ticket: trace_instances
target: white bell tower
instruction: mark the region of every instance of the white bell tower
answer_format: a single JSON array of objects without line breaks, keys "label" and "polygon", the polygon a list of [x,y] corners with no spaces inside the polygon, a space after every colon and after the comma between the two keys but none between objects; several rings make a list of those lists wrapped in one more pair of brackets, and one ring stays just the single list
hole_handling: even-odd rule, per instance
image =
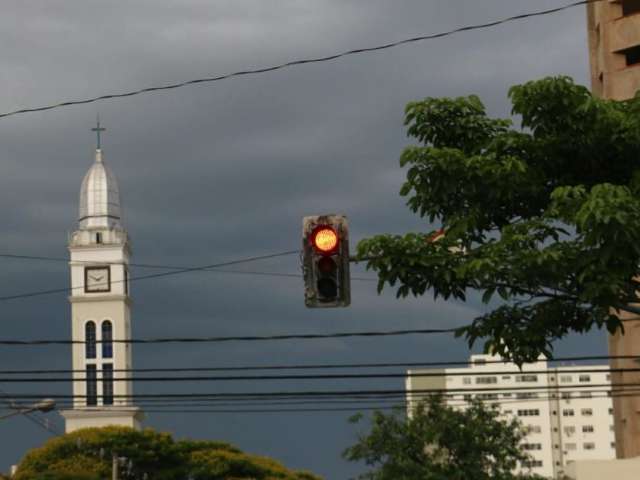
[{"label": "white bell tower", "polygon": [[131,343],[112,343],[112,339],[131,339],[130,302],[128,268],[131,249],[127,233],[123,227],[119,191],[115,177],[103,160],[100,142],[101,126],[98,118],[97,127],[92,130],[97,132],[97,146],[94,163],[85,176],[81,186],[78,227],[69,237],[71,288],[72,339],[81,343],[74,343],[72,349],[74,408],[60,412],[66,420],[65,431],[70,432],[81,428],[118,425],[140,429],[143,412],[132,404],[132,381],[117,379],[130,378],[132,363]]}]

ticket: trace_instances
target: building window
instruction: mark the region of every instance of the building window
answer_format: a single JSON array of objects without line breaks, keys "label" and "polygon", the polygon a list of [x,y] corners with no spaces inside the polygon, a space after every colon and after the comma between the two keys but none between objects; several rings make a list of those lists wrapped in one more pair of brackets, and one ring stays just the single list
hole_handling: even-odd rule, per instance
[{"label": "building window", "polygon": [[563,383],[571,383],[572,381],[572,376],[568,375],[561,375],[560,378],[560,382]]},{"label": "building window", "polygon": [[584,416],[592,416],[593,414],[593,410],[590,408],[585,408],[581,410],[581,414]]},{"label": "building window", "polygon": [[594,428],[593,425],[586,425],[582,426],[582,432],[585,433],[592,433],[594,432]]},{"label": "building window", "polygon": [[576,449],[576,444],[574,443],[565,443],[565,445],[564,445],[567,451],[577,450]]},{"label": "building window", "polygon": [[571,392],[562,392],[561,394],[561,398],[567,400],[571,398]]},{"label": "building window", "polygon": [[575,426],[566,426],[563,428],[565,435],[569,436],[575,433],[576,429]]},{"label": "building window", "polygon": [[610,415],[613,415],[613,408],[609,408],[608,411]]},{"label": "building window", "polygon": [[580,398],[592,398],[592,393],[590,392],[580,392]]},{"label": "building window", "polygon": [[640,46],[635,46],[621,51],[621,53],[625,55],[626,63],[627,66],[637,65],[640,64]]},{"label": "building window", "polygon": [[592,442],[587,442],[583,444],[583,448],[586,450],[594,450],[595,448],[595,444]]},{"label": "building window", "polygon": [[566,417],[569,416],[574,416],[574,410],[572,409],[565,409],[562,411],[562,415]]},{"label": "building window", "polygon": [[512,394],[510,393],[504,393],[503,396],[503,398],[511,398],[512,396]]},{"label": "building window", "polygon": [[623,0],[622,5],[623,15],[626,16],[631,15],[636,13],[640,13],[640,0]]},{"label": "building window", "polygon": [[85,357],[88,359],[96,359],[96,324],[92,321],[88,321],[85,325]]},{"label": "building window", "polygon": [[541,450],[541,446],[542,447],[540,443],[525,443],[523,444],[522,445],[522,449],[527,451],[536,450]]},{"label": "building window", "polygon": [[476,377],[476,384],[496,384],[497,382],[497,377]]},{"label": "building window", "polygon": [[538,467],[542,467],[544,463],[540,460],[530,459],[532,460],[526,460],[521,462],[522,466],[525,468]]},{"label": "building window", "polygon": [[516,393],[516,398],[519,399],[529,399],[538,398],[538,394],[534,392],[518,392],[520,393]]},{"label": "building window", "polygon": [[498,394],[490,393],[480,393],[476,395],[477,398],[481,400],[494,400],[498,399]]},{"label": "building window", "polygon": [[463,384],[467,385],[471,384],[471,378],[469,377],[463,377]]},{"label": "building window", "polygon": [[97,388],[96,365],[86,365],[86,400],[87,406],[93,406],[97,405]]},{"label": "building window", "polygon": [[472,399],[472,395],[470,394],[464,394],[463,399],[468,402],[471,402]]},{"label": "building window", "polygon": [[504,375],[500,378],[503,380],[510,380],[511,378],[511,376],[509,375]]},{"label": "building window", "polygon": [[101,244],[102,242],[102,233],[96,233],[96,242],[97,244]]},{"label": "building window", "polygon": [[103,405],[113,405],[113,364],[103,364],[102,380],[103,400]]},{"label": "building window", "polygon": [[102,335],[102,358],[112,358],[113,354],[113,344],[112,327],[112,323],[108,320],[104,320],[101,325]]},{"label": "building window", "polygon": [[516,375],[515,379],[517,383],[518,382],[536,382],[539,380],[538,379],[537,375]]},{"label": "building window", "polygon": [[525,427],[527,434],[536,433],[541,433],[541,426],[537,425],[529,425]]},{"label": "building window", "polygon": [[518,410],[517,413],[518,416],[539,416],[539,409],[525,409],[521,410]]},{"label": "building window", "polygon": [[590,376],[591,375],[580,375],[579,378],[579,382],[589,382],[591,381]]}]

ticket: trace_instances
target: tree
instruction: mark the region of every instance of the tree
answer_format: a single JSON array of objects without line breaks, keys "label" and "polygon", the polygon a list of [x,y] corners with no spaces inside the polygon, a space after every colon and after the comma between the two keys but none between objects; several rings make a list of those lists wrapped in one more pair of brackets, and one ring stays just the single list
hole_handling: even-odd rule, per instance
[{"label": "tree", "polygon": [[183,440],[175,442],[169,434],[156,432],[150,429],[139,431],[128,428],[112,427],[82,429],[50,440],[44,445],[27,453],[19,465],[13,480],[97,480],[111,477],[112,455],[127,458],[127,466],[123,468],[121,478],[125,479],[182,480],[186,478],[193,480],[321,480],[316,476],[309,473],[289,470],[276,461],[269,458],[246,454],[234,446],[220,442]]},{"label": "tree", "polygon": [[435,232],[411,233],[404,236],[381,235],[359,242],[357,256],[379,275],[378,290],[398,284],[397,297],[420,296],[430,289],[436,298],[466,300],[469,292],[481,292],[484,304],[493,301],[492,310],[456,332],[472,345],[479,339],[485,338],[485,348],[520,363],[537,359],[540,353],[551,357],[553,341],[573,332],[605,327],[611,334],[624,328],[617,314],[620,310],[638,313],[636,292],[639,288],[640,237],[640,92],[634,99],[621,102],[599,99],[567,77],[554,77],[511,87],[512,113],[521,117],[521,129],[513,128],[510,120],[489,118],[478,96],[449,99],[428,98],[406,105],[407,134],[421,143],[404,149],[399,163],[409,170],[400,192],[413,212],[445,229],[446,235],[438,241],[428,241]]},{"label": "tree", "polygon": [[[400,409],[389,415],[374,411],[370,433],[360,436],[357,443],[344,451],[343,456],[349,461],[363,461],[374,469],[358,477],[362,479],[379,480],[524,480],[542,479],[525,471],[516,474],[513,470],[529,461],[530,457],[520,449],[519,444],[525,435],[517,419],[501,420],[498,407],[485,407],[480,400],[473,399],[467,409],[457,409],[446,405],[442,398],[434,395],[417,405],[409,418]],[[354,422],[360,421],[363,417],[359,415],[352,418]]]}]

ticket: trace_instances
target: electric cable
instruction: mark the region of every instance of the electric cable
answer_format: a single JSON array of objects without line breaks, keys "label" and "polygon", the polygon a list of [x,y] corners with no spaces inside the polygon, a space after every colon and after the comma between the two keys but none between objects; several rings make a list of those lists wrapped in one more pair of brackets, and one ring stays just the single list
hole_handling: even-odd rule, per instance
[{"label": "electric cable", "polygon": [[[290,255],[294,254],[298,254],[301,250],[292,250],[288,251],[245,258],[201,266],[189,267],[171,271],[145,275],[129,278],[130,282],[170,276],[186,273],[200,271],[204,271],[220,267],[235,265]],[[5,301],[23,298],[29,298],[37,296],[59,293],[66,293],[85,288],[80,286],[37,291],[20,294],[9,295],[0,297],[0,301]],[[123,280],[114,280],[110,284],[122,283],[126,281],[124,278]],[[96,284],[98,287],[100,284]]]},{"label": "electric cable", "polygon": [[439,33],[422,35],[376,46],[354,49],[340,53],[319,57],[295,60],[273,66],[258,68],[252,68],[227,74],[196,79],[165,85],[148,87],[137,90],[120,93],[108,94],[81,100],[72,100],[44,106],[31,108],[24,108],[0,114],[0,118],[22,114],[50,110],[69,106],[93,103],[103,100],[130,97],[146,93],[170,90],[201,83],[209,83],[229,79],[233,77],[251,76],[301,65],[333,61],[339,58],[389,49],[403,45],[441,38],[463,32],[491,28],[505,23],[553,14],[579,6],[599,2],[603,0],[582,0],[554,8],[516,15],[501,19],[480,24],[466,26]]},{"label": "electric cable", "polygon": [[[419,401],[426,399],[429,396],[423,396],[401,401],[396,399],[380,399],[368,401],[358,400],[353,400],[346,403],[358,403],[358,406],[350,407],[335,407],[285,408],[269,409],[263,408],[249,409],[242,404],[240,408],[228,409],[221,409],[221,407],[238,406],[237,403],[204,404],[205,409],[201,408],[195,409],[193,404],[182,407],[178,405],[149,405],[150,408],[144,408],[144,412],[155,413],[256,413],[308,411],[344,411],[375,410],[400,407],[406,408]],[[509,405],[521,403],[529,404],[542,402],[557,401],[559,405],[555,407],[563,410],[567,409],[584,408],[585,403],[603,399],[614,398],[636,397],[640,395],[638,388],[629,390],[615,391],[611,390],[603,391],[604,395],[585,397],[560,398],[551,396],[545,397],[510,399],[499,400],[495,399],[483,399],[483,403],[496,406]],[[104,411],[112,412],[127,411],[132,406],[115,405],[110,407],[101,406],[91,407],[91,411],[97,412]],[[456,407],[461,407],[468,404],[467,400],[445,399],[448,405]],[[290,405],[301,404],[303,402],[291,402]],[[386,403],[380,402],[391,402],[391,407]],[[306,402],[310,404],[320,402]],[[369,403],[376,403],[372,407]],[[137,403],[134,407],[141,407]],[[365,407],[360,403],[366,403]],[[70,409],[73,404],[69,404]],[[561,413],[556,410],[556,414]],[[278,406],[278,404],[269,404]]]},{"label": "electric cable", "polygon": [[[286,340],[313,340],[358,337],[374,337],[401,336],[419,334],[424,335],[454,333],[461,327],[456,328],[434,329],[415,329],[380,331],[343,332],[321,334],[291,334],[269,335],[225,336],[195,337],[136,338],[130,339],[96,340],[94,343],[150,344],[185,343],[209,343]],[[6,346],[31,346],[86,344],[88,342],[81,340],[10,340],[2,339],[0,345]]]},{"label": "electric cable", "polygon": [[[268,398],[341,398],[345,397],[356,398],[375,396],[384,397],[406,395],[407,391],[403,389],[365,389],[363,390],[318,390],[296,391],[228,392],[198,393],[160,393],[138,394],[113,394],[114,399],[128,399],[132,400],[143,399],[224,398],[228,399],[249,398],[261,399]],[[620,383],[609,383],[581,385],[524,386],[514,387],[486,387],[460,388],[435,388],[410,390],[415,394],[440,394],[483,393],[491,392],[500,393],[547,391],[578,390],[633,387],[637,388],[640,384],[632,382],[624,382]],[[46,396],[55,399],[86,399],[91,395],[75,395],[51,393]],[[10,397],[17,399],[26,399],[39,398],[34,393],[13,393]]]},{"label": "electric cable", "polygon": [[[428,367],[450,367],[461,366],[468,367],[474,365],[512,364],[512,362],[503,359],[486,360],[475,362],[471,360],[459,361],[437,361],[407,362],[349,363],[307,364],[253,365],[232,366],[180,367],[113,369],[114,373],[163,373],[176,372],[174,373],[205,371],[252,371],[285,370],[342,369]],[[527,366],[547,362],[574,362],[612,360],[640,360],[640,355],[601,355],[599,356],[569,356],[538,360],[533,362],[527,362]],[[15,369],[13,370],[0,370],[0,375],[8,374],[12,375],[33,374],[60,374],[85,373],[85,369]],[[565,368],[570,366],[565,365],[551,368]],[[479,375],[482,373],[468,372],[473,375]]]},{"label": "electric cable", "polygon": [[[71,262],[69,258],[42,256],[15,254],[8,254],[0,254],[0,258],[4,258],[24,260],[32,260],[47,261],[80,264],[85,264],[93,266],[99,266],[122,265],[122,262],[104,262],[82,261],[75,261]],[[247,275],[264,276],[291,278],[303,278],[303,275],[294,273],[284,272],[274,272],[250,270],[229,270],[216,268],[200,270],[206,272]],[[140,263],[128,263],[127,266],[146,269],[183,270],[191,267],[182,266]],[[349,278],[353,281],[378,282],[378,279],[371,277],[365,277],[352,276]]]},{"label": "electric cable", "polygon": [[[471,372],[419,372],[415,371],[396,373],[354,373],[332,374],[305,374],[271,375],[214,376],[193,376],[113,377],[112,382],[126,382],[130,381],[141,382],[198,382],[253,381],[310,380],[329,380],[348,379],[352,380],[404,378],[437,378],[462,376],[467,378],[506,375],[513,376],[532,375],[536,376],[571,374],[640,372],[640,367],[616,368],[596,368],[571,369],[569,370],[532,370]],[[0,378],[0,383],[53,383],[79,381],[86,381],[87,377],[20,378],[11,377],[7,378]]]}]

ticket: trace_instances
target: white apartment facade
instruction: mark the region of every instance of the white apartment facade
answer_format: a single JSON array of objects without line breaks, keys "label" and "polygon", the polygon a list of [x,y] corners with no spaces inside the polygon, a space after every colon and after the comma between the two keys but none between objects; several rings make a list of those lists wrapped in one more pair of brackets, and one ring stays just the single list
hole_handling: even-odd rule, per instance
[{"label": "white apartment facade", "polygon": [[472,355],[468,367],[420,370],[408,370],[406,380],[407,402],[410,410],[420,398],[434,390],[443,391],[448,404],[463,407],[473,397],[478,397],[488,403],[496,403],[505,417],[517,417],[529,432],[521,446],[532,458],[530,464],[521,466],[541,476],[549,478],[562,478],[568,465],[579,460],[612,460],[616,457],[612,398],[610,397],[611,383],[608,365],[561,366],[550,368],[546,360],[524,365],[521,370],[515,364],[504,362],[498,357],[487,355]]}]

